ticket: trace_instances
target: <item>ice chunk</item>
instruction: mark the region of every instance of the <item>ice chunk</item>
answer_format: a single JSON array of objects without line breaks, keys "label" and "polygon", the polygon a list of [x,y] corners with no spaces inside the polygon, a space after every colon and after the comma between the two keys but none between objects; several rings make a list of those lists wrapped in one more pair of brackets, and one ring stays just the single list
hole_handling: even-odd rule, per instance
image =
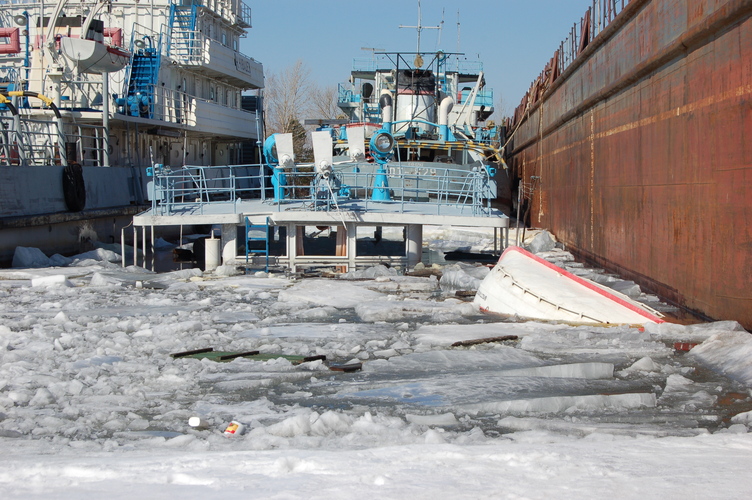
[{"label": "ice chunk", "polygon": [[405,300],[403,301],[374,301],[358,304],[355,308],[356,313],[362,321],[367,322],[385,321],[390,322],[401,322],[407,320],[412,320],[422,316],[427,317],[435,323],[457,321],[466,316],[475,315],[477,311],[473,303],[464,303],[460,301],[448,300],[441,302],[417,300]]},{"label": "ice chunk", "polygon": [[635,299],[639,298],[642,292],[639,286],[633,281],[622,280],[612,282],[605,284],[609,287],[631,298]]},{"label": "ice chunk", "polygon": [[77,255],[73,257],[73,261],[70,265],[74,266],[89,265],[90,261],[105,262],[120,262],[121,258],[119,254],[113,251],[102,248],[100,248]]},{"label": "ice chunk", "polygon": [[221,265],[214,269],[213,273],[217,276],[235,276],[241,274],[241,273],[237,267],[232,265]]},{"label": "ice chunk", "polygon": [[69,281],[68,281],[65,275],[53,275],[49,276],[45,276],[31,279],[31,287],[37,287],[62,286],[70,287],[75,286]]},{"label": "ice chunk", "polygon": [[752,335],[742,330],[728,330],[717,333],[700,345],[693,349],[686,355],[697,360],[715,370],[752,388]]},{"label": "ice chunk", "polygon": [[506,370],[500,373],[501,376],[518,376],[541,377],[573,378],[592,379],[609,379],[613,377],[614,364],[609,363],[592,362],[588,363],[579,363],[559,365],[553,365],[510,370]]},{"label": "ice chunk", "polygon": [[89,285],[97,287],[103,286],[118,285],[122,285],[122,281],[116,278],[111,276],[107,276],[101,273],[97,272],[92,275]]},{"label": "ice chunk", "polygon": [[177,246],[176,245],[165,240],[161,237],[158,237],[154,243],[154,247],[158,249],[169,249],[174,248]]},{"label": "ice chunk", "polygon": [[383,265],[378,265],[366,269],[350,271],[340,276],[341,279],[373,279],[379,277],[397,276],[398,274],[395,268],[388,268]]},{"label": "ice chunk", "polygon": [[484,266],[471,266],[461,263],[445,267],[442,273],[440,284],[442,290],[477,290],[484,278],[490,271],[488,267]]},{"label": "ice chunk", "polygon": [[629,368],[625,369],[625,371],[630,372],[642,371],[645,372],[655,372],[660,371],[660,365],[656,364],[649,356],[645,356],[631,365]]},{"label": "ice chunk", "polygon": [[570,412],[578,410],[599,410],[608,409],[623,410],[644,407],[656,407],[656,396],[651,393],[628,393],[630,394],[569,396],[534,398],[482,403],[465,406],[461,408],[471,414],[486,413],[508,413],[512,414],[533,413],[557,413]]},{"label": "ice chunk", "polygon": [[54,267],[62,267],[69,266],[73,262],[73,258],[65,257],[59,254],[54,254],[50,259],[50,265]]},{"label": "ice chunk", "polygon": [[16,247],[12,261],[12,267],[17,268],[39,268],[50,267],[50,260],[40,249],[32,247]]},{"label": "ice chunk", "polygon": [[362,303],[383,298],[382,294],[349,283],[335,282],[328,280],[316,280],[312,279],[302,281],[289,288],[279,292],[278,301],[283,302],[301,302],[323,306],[331,306],[337,308],[352,308]]},{"label": "ice chunk", "polygon": [[735,424],[743,424],[749,427],[752,427],[752,410],[747,412],[741,413],[736,415],[731,418],[731,422]]},{"label": "ice chunk", "polygon": [[531,253],[537,254],[543,252],[547,252],[553,250],[555,247],[555,243],[551,235],[548,231],[545,230],[538,233],[533,239],[528,246]]},{"label": "ice chunk", "polygon": [[444,413],[446,414],[426,415],[420,415],[406,414],[406,418],[408,422],[419,425],[445,427],[458,425],[459,423],[457,419],[453,413]]}]

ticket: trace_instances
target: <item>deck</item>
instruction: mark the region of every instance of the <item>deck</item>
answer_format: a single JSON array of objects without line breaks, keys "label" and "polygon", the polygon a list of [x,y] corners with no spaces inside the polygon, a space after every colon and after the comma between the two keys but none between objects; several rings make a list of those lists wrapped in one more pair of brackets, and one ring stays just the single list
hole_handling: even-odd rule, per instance
[{"label": "deck", "polygon": [[[156,170],[152,190],[154,198],[151,209],[133,217],[134,246],[138,246],[137,228],[141,227],[141,245],[145,248],[148,239],[155,240],[155,228],[182,226],[211,226],[217,229],[222,263],[254,266],[268,258],[271,265],[290,268],[332,265],[342,271],[381,263],[411,269],[422,259],[422,226],[427,225],[492,228],[499,239],[499,251],[508,239],[509,219],[481,195],[489,190],[480,173],[463,171],[460,176],[449,169],[426,185],[425,191],[416,192],[414,176],[390,175],[389,180],[393,195],[389,201],[372,200],[375,174],[359,174],[358,184],[346,183],[348,174],[337,174],[337,185],[322,194],[309,186],[318,182],[310,173],[290,173],[283,194],[274,198],[268,197],[269,188],[259,188],[266,181],[257,174],[264,169],[260,166],[226,166],[222,167],[187,167],[178,171]],[[384,228],[402,229],[396,240],[382,239]],[[251,230],[262,231],[266,228],[263,237],[248,237]],[[266,241],[262,248],[249,241]],[[303,185],[296,177],[307,180],[310,185]]]}]

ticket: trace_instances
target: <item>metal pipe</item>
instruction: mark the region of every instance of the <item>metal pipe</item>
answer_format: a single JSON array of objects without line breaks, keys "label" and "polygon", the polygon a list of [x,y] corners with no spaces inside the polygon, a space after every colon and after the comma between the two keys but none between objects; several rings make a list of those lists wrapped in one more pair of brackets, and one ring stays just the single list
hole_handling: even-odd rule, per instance
[{"label": "metal pipe", "polygon": [[137,231],[135,226],[133,226],[133,265],[137,267],[137,251],[138,247],[137,238]]},{"label": "metal pipe", "polygon": [[103,145],[104,150],[103,155],[103,166],[110,167],[110,162],[109,125],[110,115],[109,117],[110,109],[109,78],[109,73],[106,72],[102,73],[103,85],[103,128],[104,130]]}]

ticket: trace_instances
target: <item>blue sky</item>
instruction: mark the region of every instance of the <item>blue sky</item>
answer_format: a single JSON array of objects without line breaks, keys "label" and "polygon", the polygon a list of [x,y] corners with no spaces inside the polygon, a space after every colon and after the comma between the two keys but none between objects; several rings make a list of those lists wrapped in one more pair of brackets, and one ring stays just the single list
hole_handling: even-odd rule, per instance
[{"label": "blue sky", "polygon": [[[241,44],[241,51],[263,63],[266,71],[276,73],[302,59],[311,71],[312,80],[322,86],[335,86],[349,77],[353,58],[370,57],[370,52],[360,48],[367,47],[396,51],[416,51],[416,29],[400,29],[399,25],[416,26],[418,19],[418,0],[383,0],[373,1],[351,0],[285,0],[267,1],[243,0],[251,7],[253,27]],[[437,26],[445,18],[441,35],[441,45],[437,47],[439,30],[427,29],[421,33],[421,51],[441,49],[447,52],[457,52],[458,33],[457,28],[458,10],[460,26],[460,52],[483,61],[487,85],[494,89],[497,102],[501,94],[507,112],[515,107],[572,27],[584,14],[592,0],[422,0],[422,25]]]}]

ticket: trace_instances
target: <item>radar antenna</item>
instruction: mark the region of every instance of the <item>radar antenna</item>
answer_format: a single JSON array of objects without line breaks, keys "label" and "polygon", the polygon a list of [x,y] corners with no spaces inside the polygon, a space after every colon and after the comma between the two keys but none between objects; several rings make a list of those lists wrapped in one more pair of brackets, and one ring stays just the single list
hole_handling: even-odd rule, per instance
[{"label": "radar antenna", "polygon": [[417,48],[416,52],[420,55],[420,42],[421,34],[422,30],[427,29],[441,29],[441,26],[423,26],[422,23],[421,4],[420,0],[418,0],[418,21],[417,26],[408,26],[400,25],[399,28],[409,28],[416,29],[417,33]]}]

